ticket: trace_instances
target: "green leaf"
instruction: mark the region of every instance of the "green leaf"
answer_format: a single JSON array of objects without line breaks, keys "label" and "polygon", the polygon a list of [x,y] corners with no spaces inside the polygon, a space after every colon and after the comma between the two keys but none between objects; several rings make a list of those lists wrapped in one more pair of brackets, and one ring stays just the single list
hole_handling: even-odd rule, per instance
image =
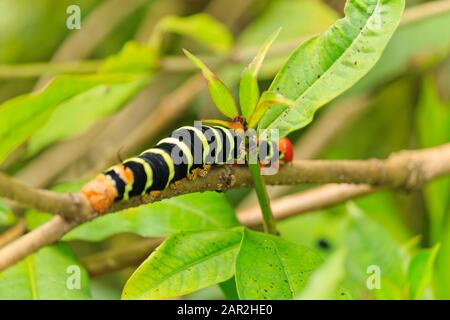
[{"label": "green leaf", "polygon": [[134,273],[127,282],[123,291],[122,299],[163,299],[176,297],[225,281],[233,276],[235,260],[242,237],[241,229],[221,230],[197,232],[182,232],[169,237]]},{"label": "green leaf", "polygon": [[0,273],[0,300],[8,299],[21,300],[26,300],[71,299],[91,299],[87,272],[76,260],[74,256],[66,245],[62,244],[58,244],[43,248],[38,252],[25,258],[24,260]]},{"label": "green leaf", "polygon": [[[382,226],[367,218],[361,210],[350,202],[348,205],[348,210],[350,214],[350,220],[346,232],[346,240],[348,251],[348,257],[346,260],[346,267],[347,273],[343,285],[351,291],[355,298],[360,298],[380,294],[378,291],[386,291],[388,288],[382,285],[387,282],[391,283],[392,287],[401,288],[403,285],[405,277],[403,257],[399,245]],[[380,289],[371,289],[367,287],[367,282],[371,274],[368,270],[371,265],[380,270],[382,278]]]},{"label": "green leaf", "polygon": [[183,50],[186,55],[192,62],[196,66],[201,70],[204,76],[208,82],[208,88],[212,99],[219,110],[226,116],[231,119],[240,114],[239,113],[236,104],[232,95],[229,90],[221,80],[199,59],[188,51],[187,50]]},{"label": "green leaf", "polygon": [[304,287],[314,269],[318,267],[322,260],[317,253],[303,246],[297,245],[278,237],[248,230],[245,230],[241,246],[236,262],[236,284],[240,299],[292,299],[296,297]]},{"label": "green leaf", "polygon": [[309,281],[303,291],[295,298],[302,300],[327,300],[339,298],[346,296],[346,292],[338,287],[345,276],[344,264],[346,256],[346,250],[340,249],[332,254],[311,276]]},{"label": "green leaf", "polygon": [[239,296],[237,292],[236,284],[236,280],[234,276],[233,277],[219,284],[220,288],[225,296],[227,300],[239,300]]},{"label": "green leaf", "polygon": [[110,85],[106,84],[98,86],[84,92],[61,104],[57,107],[45,125],[32,136],[27,145],[28,156],[32,156],[44,148],[53,143],[73,137],[84,132],[99,120],[113,113],[122,107],[142,89],[149,81],[148,76],[140,76],[128,83]]},{"label": "green leaf", "polygon": [[279,129],[281,138],[289,133],[305,126],[311,122],[317,109],[349,88],[354,84],[370,70],[379,58],[400,20],[404,5],[404,0],[349,0],[345,8],[346,17],[338,21],[329,29],[321,35],[313,38],[301,45],[294,52],[277,75],[269,88],[270,91],[276,91],[286,97],[297,101],[297,106],[293,108],[282,106],[278,108],[272,108],[265,114],[260,123],[259,130]]},{"label": "green leaf", "polygon": [[135,79],[126,75],[100,75],[82,76],[62,76],[55,79],[45,88],[42,91],[21,96],[11,99],[0,105],[0,163],[12,151],[21,144],[46,123],[55,109],[62,103],[75,96],[101,84],[109,84],[126,83]]},{"label": "green leaf", "polygon": [[154,49],[147,46],[131,41],[126,43],[120,52],[116,55],[107,58],[100,68],[101,72],[108,73],[142,73],[152,71],[157,65],[157,55]]},{"label": "green leaf", "polygon": [[274,107],[278,107],[282,104],[291,107],[295,107],[296,103],[295,101],[286,98],[277,92],[265,91],[261,96],[255,110],[250,118],[248,122],[248,127],[253,128],[257,125],[269,108]]},{"label": "green leaf", "polygon": [[127,232],[138,234],[145,237],[153,237],[166,236],[180,231],[214,229],[223,229],[233,227],[239,225],[233,209],[227,201],[224,195],[214,192],[207,192],[184,195],[139,207],[125,210],[124,211],[104,216],[82,225],[69,232],[63,239],[67,241],[73,240],[100,241],[116,234]]},{"label": "green leaf", "polygon": [[233,36],[226,26],[207,14],[199,13],[187,17],[167,16],[161,19],[156,25],[155,30],[150,39],[150,43],[151,47],[155,48],[159,51],[164,34],[170,32],[190,37],[194,39],[203,45],[219,53],[225,53],[229,51],[233,43]]},{"label": "green leaf", "polygon": [[[419,19],[401,24],[393,36],[383,53],[380,59],[372,70],[351,89],[352,93],[361,93],[387,83],[401,74],[410,70],[412,64],[415,58],[432,54],[439,52],[445,52],[449,49],[450,41],[450,11],[446,10],[430,15],[425,15]],[[414,37],[414,41],[410,40]]]},{"label": "green leaf", "polygon": [[441,244],[436,244],[433,248],[429,249],[423,249],[418,252],[412,259],[409,265],[407,277],[407,282],[409,286],[409,297],[412,299],[421,299],[427,286],[431,284],[433,276],[434,261],[439,250]]},{"label": "green leaf", "polygon": [[239,92],[239,98],[242,114],[246,119],[250,118],[258,102],[259,96],[259,89],[257,77],[265,57],[270,47],[280,33],[281,29],[279,29],[269,37],[265,42],[260,49],[258,53],[250,64],[245,68],[241,77]]}]

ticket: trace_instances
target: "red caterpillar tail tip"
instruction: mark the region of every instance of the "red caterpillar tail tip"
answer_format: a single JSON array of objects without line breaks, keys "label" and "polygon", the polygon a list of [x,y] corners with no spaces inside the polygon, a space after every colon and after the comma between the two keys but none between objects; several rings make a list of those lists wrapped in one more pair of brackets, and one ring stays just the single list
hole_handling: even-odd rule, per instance
[{"label": "red caterpillar tail tip", "polygon": [[113,202],[117,195],[117,191],[110,180],[104,175],[100,174],[95,178],[82,187],[81,193],[85,195],[89,201],[92,207],[95,211],[99,213],[103,213],[107,211],[111,206]]}]

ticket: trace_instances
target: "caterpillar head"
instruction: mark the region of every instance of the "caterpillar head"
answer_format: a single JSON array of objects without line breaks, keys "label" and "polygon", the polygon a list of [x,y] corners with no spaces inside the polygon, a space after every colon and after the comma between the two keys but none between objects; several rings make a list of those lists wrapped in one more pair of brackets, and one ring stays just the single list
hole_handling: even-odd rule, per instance
[{"label": "caterpillar head", "polygon": [[283,160],[284,163],[287,163],[292,162],[293,158],[293,147],[291,141],[287,138],[283,138],[279,141],[278,146],[278,150],[280,155],[280,159]]},{"label": "caterpillar head", "polygon": [[81,192],[89,201],[92,207],[95,211],[99,213],[103,213],[107,211],[111,206],[117,196],[117,191],[113,183],[110,178],[103,174],[100,174],[86,184],[82,187]]}]

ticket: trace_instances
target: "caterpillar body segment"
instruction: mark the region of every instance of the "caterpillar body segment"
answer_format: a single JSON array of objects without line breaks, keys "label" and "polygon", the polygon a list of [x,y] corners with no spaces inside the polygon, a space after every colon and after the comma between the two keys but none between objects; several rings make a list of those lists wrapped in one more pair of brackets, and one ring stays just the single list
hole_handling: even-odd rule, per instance
[{"label": "caterpillar body segment", "polygon": [[[211,166],[224,164],[241,163],[248,161],[251,148],[248,144],[243,130],[237,130],[219,126],[186,126],[176,129],[170,137],[161,140],[153,148],[146,150],[140,154],[110,168],[86,184],[81,191],[88,199],[95,210],[100,213],[106,212],[115,201],[127,200],[133,197],[149,194],[153,196],[170,186],[176,186],[178,181],[184,178],[192,179],[196,176],[203,176],[207,173]],[[279,154],[277,142],[264,140],[259,142],[259,147],[256,158],[263,164],[278,160]]]}]

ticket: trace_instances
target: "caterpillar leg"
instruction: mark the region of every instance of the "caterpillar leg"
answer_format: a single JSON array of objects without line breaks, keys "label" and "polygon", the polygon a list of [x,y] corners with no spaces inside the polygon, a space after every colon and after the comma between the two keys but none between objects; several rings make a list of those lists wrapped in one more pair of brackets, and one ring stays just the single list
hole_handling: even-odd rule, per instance
[{"label": "caterpillar leg", "polygon": [[150,194],[150,198],[153,200],[155,200],[159,198],[161,194],[161,191],[151,191]]},{"label": "caterpillar leg", "polygon": [[204,165],[203,168],[199,169],[199,171],[198,175],[201,177],[205,177],[211,169],[211,165]]},{"label": "caterpillar leg", "polygon": [[176,181],[170,184],[170,188],[173,190],[174,190],[181,184],[181,180],[177,180],[179,181]]},{"label": "caterpillar leg", "polygon": [[192,181],[196,179],[198,175],[197,170],[198,172],[198,169],[194,169],[193,171],[192,169],[192,172],[188,174],[186,178],[190,181]]}]

